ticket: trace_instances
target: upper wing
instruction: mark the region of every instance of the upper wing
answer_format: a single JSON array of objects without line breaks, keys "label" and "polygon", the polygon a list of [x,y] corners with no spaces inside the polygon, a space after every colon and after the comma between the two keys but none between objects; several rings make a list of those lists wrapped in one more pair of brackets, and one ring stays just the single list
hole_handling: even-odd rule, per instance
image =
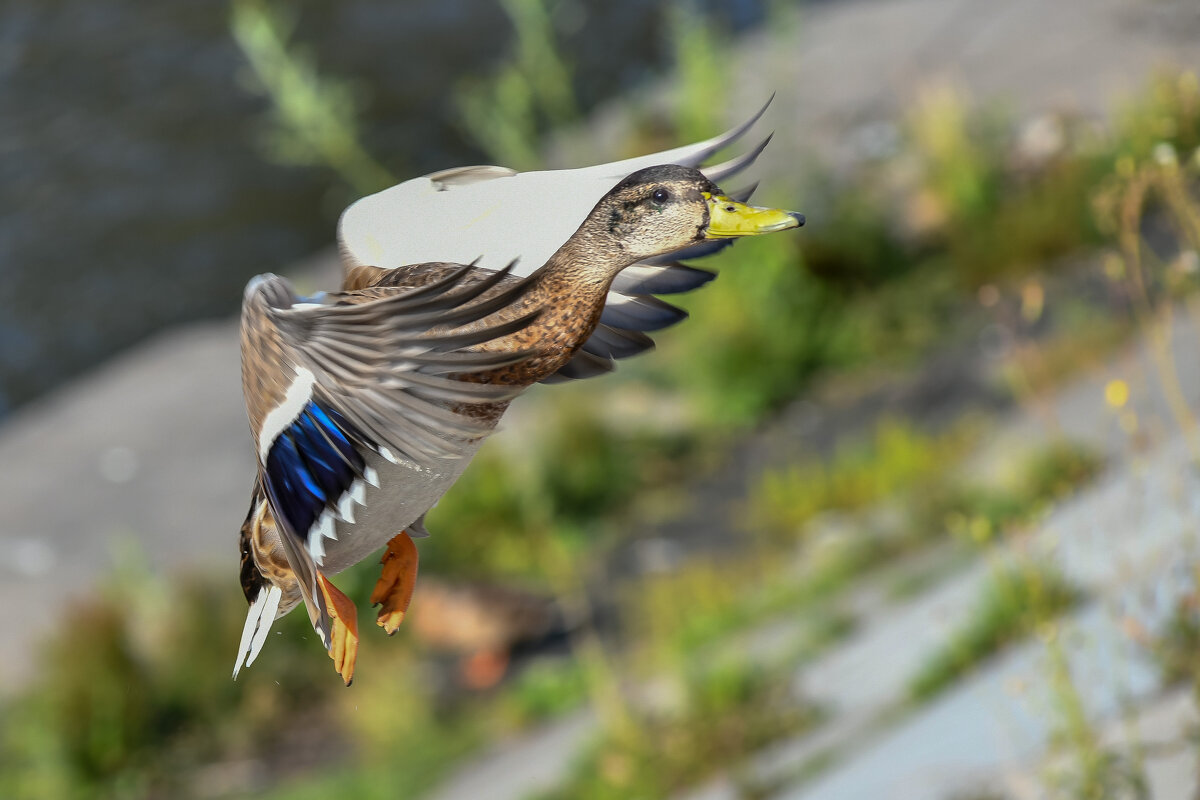
[{"label": "upper wing", "polygon": [[[701,142],[645,156],[583,168],[518,173],[501,167],[479,166],[454,169],[412,179],[357,201],[342,214],[337,233],[344,267],[375,266],[387,269],[417,263],[441,261],[465,263],[475,260],[482,268],[497,269],[517,259],[514,274],[526,275],[540,267],[572,235],[601,198],[626,175],[649,166],[672,163],[695,167],[745,135],[765,112],[770,100],[750,120],[725,133]],[[712,279],[713,273],[682,267],[678,259],[700,257],[729,245],[725,240],[626,269],[610,291],[602,324],[577,357],[558,373],[562,377],[583,377],[612,369],[612,360],[646,350],[653,342],[643,334],[684,318],[686,314],[648,295],[688,291]],[[769,141],[769,137],[744,154],[701,170],[715,183],[751,165]]]},{"label": "upper wing", "polygon": [[[602,196],[627,175],[644,167],[672,163],[695,167],[745,135],[766,110],[766,104],[750,120],[725,133],[701,142],[631,159],[577,169],[519,172],[500,167],[477,166],[452,169],[409,180],[361,199],[346,208],[338,224],[338,239],[344,265],[390,268],[425,262],[467,263],[479,259],[479,266],[497,270],[516,259],[515,274],[524,275],[541,266],[575,231]],[[765,146],[765,142],[738,158],[702,169],[714,183],[749,166]]]}]

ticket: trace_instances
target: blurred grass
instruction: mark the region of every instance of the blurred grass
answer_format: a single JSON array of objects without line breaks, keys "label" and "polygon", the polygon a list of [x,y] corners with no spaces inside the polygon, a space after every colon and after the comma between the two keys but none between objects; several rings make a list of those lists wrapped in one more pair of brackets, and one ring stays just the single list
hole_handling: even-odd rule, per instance
[{"label": "blurred grass", "polygon": [[538,551],[547,535],[559,538],[572,552],[591,547],[611,523],[628,513],[634,497],[684,479],[688,459],[695,457],[702,446],[692,432],[663,426],[653,419],[643,419],[619,412],[615,422],[603,399],[582,387],[562,387],[565,402],[541,404],[536,429],[525,426],[522,443],[503,441],[503,435],[485,445],[463,477],[430,515],[430,526],[439,534],[422,544],[422,562],[437,572],[545,577],[543,558]]},{"label": "blurred grass", "polygon": [[621,600],[621,624],[630,642],[642,650],[631,655],[648,663],[651,671],[662,664],[673,665],[677,658],[695,658],[698,652],[714,646],[739,633],[778,619],[796,619],[805,656],[814,654],[853,630],[855,619],[837,608],[837,595],[852,583],[852,579],[880,562],[875,554],[889,551],[867,533],[857,545],[807,561],[784,559],[778,552],[754,552],[719,558],[696,558],[674,572],[647,577],[623,590]]},{"label": "blurred grass", "polygon": [[573,767],[570,777],[556,789],[536,795],[539,800],[602,800],[633,797],[660,798],[695,785],[721,767],[733,764],[783,736],[793,736],[818,723],[822,716],[818,710],[791,695],[791,672],[736,659],[714,664],[706,663],[683,669],[657,710],[638,709],[633,711],[627,725],[607,729]]},{"label": "blurred grass", "polygon": [[933,496],[923,510],[928,519],[941,520],[950,533],[978,544],[988,543],[1006,531],[1035,521],[1048,507],[1090,483],[1101,473],[1104,463],[1101,457],[1089,448],[1066,441],[1052,441],[1019,460],[1009,479],[996,485],[987,486],[966,482],[951,486],[942,494]]},{"label": "blurred grass", "polygon": [[557,0],[502,0],[501,4],[513,25],[515,34],[511,50],[491,75],[479,77],[459,85],[456,98],[463,126],[500,164],[519,170],[534,169],[539,163],[538,142],[547,130],[576,121],[579,115],[571,83],[571,66],[558,47],[551,19]]},{"label": "blurred grass", "polygon": [[1056,569],[1047,565],[1026,564],[994,570],[973,604],[969,621],[954,633],[945,646],[932,653],[909,682],[909,695],[916,702],[923,702],[938,694],[1012,642],[1031,635],[1038,626],[1063,613],[1078,601],[1079,594]]},{"label": "blurred grass", "polygon": [[251,90],[271,100],[271,119],[261,130],[262,147],[268,159],[287,164],[329,166],[359,194],[372,193],[395,183],[395,177],[368,153],[361,144],[356,122],[359,100],[352,84],[321,75],[310,55],[289,42],[295,26],[294,11],[286,6],[261,0],[234,0],[230,5],[230,31],[245,57],[250,70],[242,79]]},{"label": "blurred grass", "polygon": [[[125,568],[103,594],[68,610],[69,623],[46,644],[36,682],[4,708],[4,754],[0,759],[0,797],[138,797],[183,792],[198,768],[215,760],[255,758],[279,747],[282,734],[290,725],[324,717],[329,699],[327,665],[311,658],[313,641],[299,618],[284,621],[256,676],[234,683],[229,676],[232,664],[225,643],[245,613],[241,600],[225,586],[192,578],[169,583],[143,569]],[[336,749],[342,731],[324,724],[310,731],[311,747]],[[306,697],[306,707],[297,708],[287,697]]]},{"label": "blurred grass", "polygon": [[[1065,625],[1047,621],[1038,633],[1046,644],[1051,702],[1055,719],[1050,742],[1051,761],[1044,771],[1043,782],[1047,797],[1057,800],[1151,800],[1152,796],[1140,745],[1136,743],[1127,748],[1104,742],[1084,703],[1084,693],[1073,675],[1067,653]],[[1127,734],[1133,734],[1136,710],[1130,701],[1122,701]]]},{"label": "blurred grass", "polygon": [[899,421],[884,421],[878,425],[872,439],[866,443],[843,443],[829,460],[811,459],[789,466],[764,472],[752,490],[749,502],[748,524],[777,538],[793,539],[807,522],[819,514],[830,511],[853,511],[879,503],[901,492],[927,493],[932,484],[946,481],[945,466],[963,457],[977,441],[978,435],[967,422],[948,432],[934,436],[926,435]]},{"label": "blurred grass", "polygon": [[[1113,282],[1129,295],[1137,325],[1148,334],[1156,376],[1176,425],[1187,442],[1194,461],[1200,461],[1200,436],[1197,421],[1181,386],[1171,329],[1178,300],[1196,290],[1200,247],[1200,199],[1195,188],[1200,169],[1200,80],[1191,72],[1175,77],[1163,76],[1155,83],[1133,115],[1123,120],[1127,146],[1095,199],[1097,216],[1106,231],[1115,237],[1120,252],[1111,256],[1106,268]],[[1162,137],[1151,146],[1155,135]]]},{"label": "blurred grass", "polygon": [[1200,701],[1200,608],[1200,598],[1194,592],[1176,602],[1161,632],[1153,638],[1147,638],[1144,642],[1148,647],[1158,667],[1163,685],[1191,684]]}]

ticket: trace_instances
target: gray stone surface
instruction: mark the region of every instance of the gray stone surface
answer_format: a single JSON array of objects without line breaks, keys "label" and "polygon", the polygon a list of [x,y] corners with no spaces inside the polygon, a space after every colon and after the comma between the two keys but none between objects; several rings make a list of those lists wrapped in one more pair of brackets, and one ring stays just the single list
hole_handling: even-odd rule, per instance
[{"label": "gray stone surface", "polygon": [[593,714],[585,711],[576,713],[565,719],[517,739],[499,744],[473,761],[469,769],[462,770],[431,795],[429,800],[477,800],[481,798],[504,797],[523,798],[552,787],[560,779],[565,765],[569,764],[595,730],[596,720]]},{"label": "gray stone surface", "polygon": [[[245,515],[255,466],[240,388],[239,347],[235,320],[182,327],[157,336],[41,401],[23,408],[0,429],[0,551],[10,555],[0,560],[0,606],[20,611],[8,619],[9,644],[0,649],[0,692],[15,687],[28,674],[30,650],[44,632],[62,616],[72,598],[85,596],[111,569],[123,550],[133,549],[153,567],[168,570],[191,568],[220,570],[229,577],[231,591],[237,591],[237,531]],[[294,268],[301,282],[330,281],[337,270],[331,254]]]},{"label": "gray stone surface", "polygon": [[65,600],[86,593],[111,565],[114,551],[125,540],[135,541],[156,567],[223,566],[233,578],[237,561],[236,531],[244,516],[254,464],[241,400],[237,341],[232,323],[193,326],[171,332],[133,350],[44,401],[23,410],[0,430],[0,505],[4,510],[0,534],[3,551],[19,556],[0,560],[0,605],[21,611],[9,618],[10,643],[0,650],[0,666],[6,687],[27,667],[25,647],[61,612]]},{"label": "gray stone surface", "polygon": [[[1118,103],[1135,95],[1155,70],[1200,66],[1200,7],[1188,0],[846,0],[802,6],[782,14],[770,30],[746,36],[726,58],[735,85],[730,102],[731,119],[745,119],[775,90],[777,97],[768,121],[777,135],[764,157],[767,168],[792,177],[805,166],[801,156],[842,164],[860,159],[883,124],[891,123],[906,112],[920,92],[931,85],[949,83],[977,103],[999,104],[1020,119],[1048,111],[1066,111],[1106,118]],[[564,164],[601,160],[623,141],[630,126],[626,105],[618,103],[597,115],[583,130],[570,132],[553,152],[554,161]],[[662,107],[675,102],[670,83],[651,91]]]},{"label": "gray stone surface", "polygon": [[[1137,705],[1153,701],[1159,690],[1157,671],[1125,631],[1126,620],[1135,619],[1147,630],[1157,630],[1177,599],[1195,588],[1188,567],[1194,559],[1196,500],[1200,495],[1200,481],[1188,467],[1187,449],[1179,441],[1158,450],[1140,471],[1122,470],[1049,515],[1037,535],[1016,554],[994,554],[987,563],[896,613],[877,617],[857,641],[829,656],[822,668],[802,675],[808,694],[864,716],[868,702],[881,711],[903,700],[906,684],[935,639],[943,639],[970,615],[973,602],[996,558],[1014,557],[1053,563],[1096,600],[1058,626],[1075,684],[1091,718],[1102,721],[1116,716],[1124,699]],[[888,797],[900,800],[940,800],[1037,758],[1062,722],[1056,712],[1046,646],[1034,638],[984,668],[894,728],[874,737],[863,727],[865,748],[812,783],[779,795],[779,799]],[[1184,788],[1162,797],[1184,797]]]}]

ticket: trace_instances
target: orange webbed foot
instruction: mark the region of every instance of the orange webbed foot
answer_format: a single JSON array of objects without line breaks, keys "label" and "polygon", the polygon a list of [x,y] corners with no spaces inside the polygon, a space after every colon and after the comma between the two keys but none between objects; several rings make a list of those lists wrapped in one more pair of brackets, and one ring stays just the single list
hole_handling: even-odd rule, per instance
[{"label": "orange webbed foot", "polygon": [[383,604],[377,615],[377,624],[390,635],[396,632],[404,618],[415,587],[419,558],[417,548],[407,533],[402,532],[390,540],[381,559],[382,571],[370,598],[372,605]]},{"label": "orange webbed foot", "polygon": [[329,655],[334,662],[335,668],[347,686],[351,685],[355,670],[359,640],[357,626],[357,611],[352,601],[326,579],[324,575],[318,572],[318,581],[328,609],[332,625]]}]

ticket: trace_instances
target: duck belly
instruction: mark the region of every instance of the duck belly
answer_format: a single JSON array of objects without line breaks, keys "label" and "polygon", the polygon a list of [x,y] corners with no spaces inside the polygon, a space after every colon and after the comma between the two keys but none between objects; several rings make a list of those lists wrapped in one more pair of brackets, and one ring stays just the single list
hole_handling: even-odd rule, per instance
[{"label": "duck belly", "polygon": [[450,459],[433,459],[427,464],[418,464],[402,458],[395,464],[373,452],[365,460],[367,467],[376,470],[379,486],[366,485],[364,503],[353,508],[354,523],[339,519],[335,524],[337,539],[324,541],[325,555],[320,567],[327,574],[335,574],[367,558],[431,509],[460,476],[470,462],[481,441],[462,457]]}]

